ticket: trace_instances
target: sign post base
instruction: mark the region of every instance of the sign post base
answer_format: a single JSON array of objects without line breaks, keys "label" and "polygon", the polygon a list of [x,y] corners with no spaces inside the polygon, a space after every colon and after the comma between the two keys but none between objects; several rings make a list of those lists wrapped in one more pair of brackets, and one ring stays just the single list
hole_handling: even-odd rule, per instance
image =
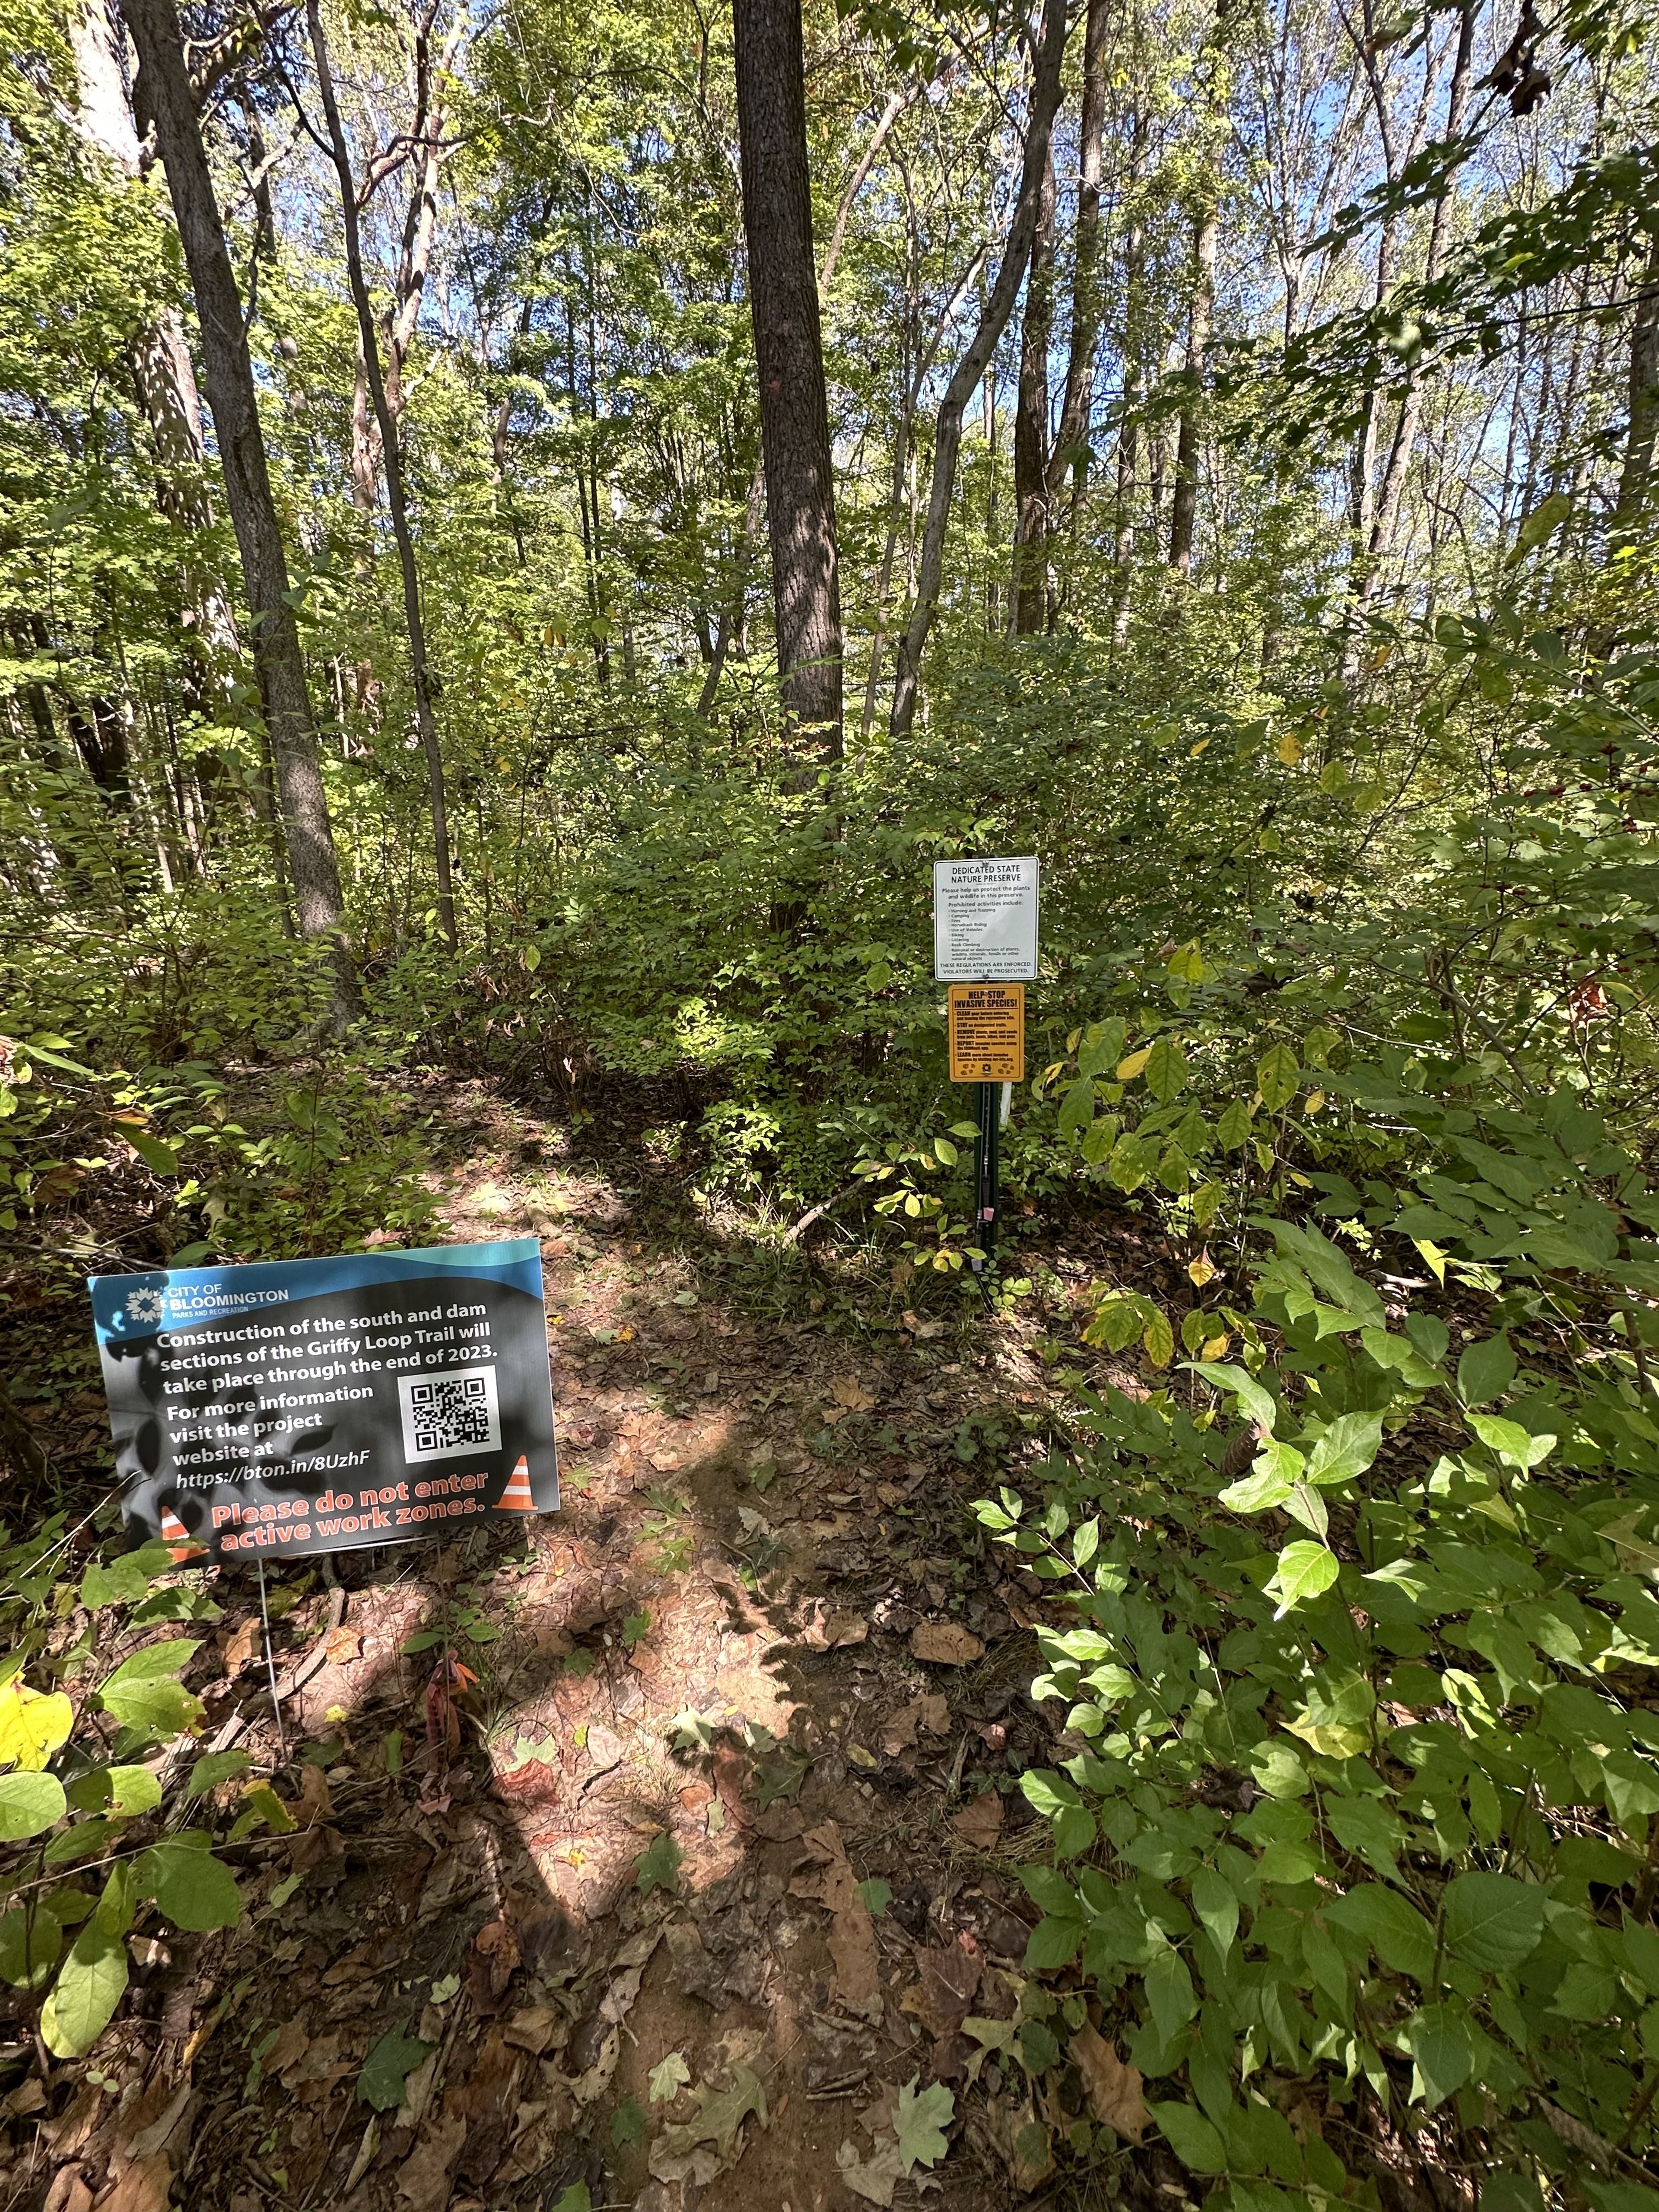
[{"label": "sign post base", "polygon": [[983,1256],[969,1262],[975,1274],[994,1259],[1000,1203],[1000,1146],[1003,1085],[994,1082],[975,1083],[975,1240]]}]

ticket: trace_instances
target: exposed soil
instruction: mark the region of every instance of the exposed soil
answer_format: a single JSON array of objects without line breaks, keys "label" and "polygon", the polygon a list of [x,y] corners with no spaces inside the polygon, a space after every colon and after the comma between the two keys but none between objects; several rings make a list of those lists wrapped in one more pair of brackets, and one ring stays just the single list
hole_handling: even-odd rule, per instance
[{"label": "exposed soil", "polygon": [[[946,2212],[1050,2200],[1049,2141],[1092,2141],[1065,2079],[1035,2112],[1003,2061],[1032,1908],[1013,1870],[1044,1846],[1017,1777],[1050,1759],[1060,1715],[1030,1700],[1042,1588],[979,1541],[968,1503],[1045,1439],[1044,1370],[1016,1324],[911,1321],[867,1350],[811,1311],[769,1321],[737,1296],[718,1237],[620,1176],[480,1085],[445,1096],[444,1238],[541,1237],[565,1506],[529,1528],[343,1558],[282,1584],[276,1665],[324,1656],[285,1706],[286,1757],[277,1746],[248,1581],[215,1571],[224,1676],[210,1693],[209,1735],[238,1711],[296,1826],[239,1850],[251,1916],[234,1932],[141,1947],[137,1990],[90,2061],[27,2070],[6,2106],[16,2144],[1,2204],[62,2212],[253,2212],[264,2203],[383,2212],[634,2204],[646,2212],[828,2212],[927,2198]],[[1109,2179],[1179,2198],[1178,2169],[1124,2172],[1103,2130],[1062,2201],[1086,2204]],[[931,2088],[941,2139],[928,2158],[900,2154],[895,2115]],[[394,2030],[424,2047],[403,2052],[382,2112],[362,2099]],[[70,1449],[89,1411],[71,1398],[62,1412]]]}]

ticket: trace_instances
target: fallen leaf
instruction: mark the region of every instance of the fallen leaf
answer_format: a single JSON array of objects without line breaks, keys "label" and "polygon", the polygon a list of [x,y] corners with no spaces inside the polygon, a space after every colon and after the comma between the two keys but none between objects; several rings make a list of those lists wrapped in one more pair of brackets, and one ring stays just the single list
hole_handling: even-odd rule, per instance
[{"label": "fallen leaf", "polygon": [[950,1822],[954,1831],[966,1841],[982,1849],[988,1849],[998,1838],[1003,1822],[1005,1809],[1002,1796],[993,1788],[970,1798]]},{"label": "fallen leaf", "polygon": [[420,2142],[404,2161],[398,2175],[398,2189],[415,2212],[444,2212],[452,2190],[451,2171],[469,2132],[465,2118],[441,2119],[428,2137]]},{"label": "fallen leaf", "polygon": [[171,2159],[164,2151],[128,2167],[114,2185],[97,2200],[98,2212],[166,2212],[171,2194],[173,2170]]},{"label": "fallen leaf", "polygon": [[931,2167],[947,2154],[948,2143],[943,2130],[954,2116],[955,2102],[953,2093],[942,2084],[933,2083],[918,2094],[918,2075],[899,2093],[893,2121],[900,2157],[907,2172],[917,2164]]},{"label": "fallen leaf", "polygon": [[329,1663],[338,1665],[349,1664],[361,1656],[362,1649],[362,1638],[360,1631],[343,1626],[330,1631],[325,1644],[325,1657]]},{"label": "fallen leaf", "polygon": [[920,2020],[933,2037],[943,2039],[958,2032],[968,2014],[979,1988],[983,1966],[982,1956],[964,1935],[949,1946],[934,1947],[920,1954],[918,1982],[902,1997],[899,2009]]},{"label": "fallen leaf", "polygon": [[1087,2021],[1072,2035],[1066,2051],[1079,2069],[1089,2106],[1096,2120],[1109,2126],[1133,2143],[1139,2144],[1152,2117],[1142,2098],[1143,2075],[1136,2067],[1120,2060],[1114,2043],[1104,2040]]},{"label": "fallen leaf", "polygon": [[667,1473],[679,1470],[682,1465],[681,1455],[671,1449],[660,1449],[646,1454],[650,1464],[657,1472]]},{"label": "fallen leaf", "polygon": [[536,2006],[519,2010],[503,2029],[504,2040],[507,2045],[538,2057],[547,2048],[563,2015],[553,2007]]},{"label": "fallen leaf", "polygon": [[836,2153],[837,2166],[847,2186],[866,2202],[884,2209],[892,2207],[896,2184],[905,2178],[908,2170],[894,2140],[878,2144],[868,2161],[860,2161],[856,2144],[849,2138],[842,2142]]},{"label": "fallen leaf", "polygon": [[939,1664],[967,1665],[983,1656],[985,1647],[981,1639],[959,1625],[945,1622],[922,1622],[913,1631],[909,1647],[914,1657]]},{"label": "fallen leaf", "polygon": [[82,2179],[79,2168],[66,2165],[60,2168],[54,2179],[44,2203],[42,2212],[90,2212],[94,2202],[92,2193]]},{"label": "fallen leaf", "polygon": [[792,1893],[826,1905],[833,1917],[829,1941],[837,1994],[848,2009],[867,2020],[878,2022],[883,2012],[873,1920],[851,1869],[836,1823],[830,1821],[807,1832],[804,1841],[819,1868],[792,1882]]},{"label": "fallen leaf", "polygon": [[881,1741],[883,1752],[890,1758],[896,1757],[915,1744],[921,1718],[920,1707],[921,1700],[918,1699],[890,1716],[883,1726]]},{"label": "fallen leaf", "polygon": [[224,1663],[227,1677],[233,1679],[252,1665],[258,1656],[260,1627],[258,1620],[247,1620],[229,1639],[224,1650]]},{"label": "fallen leaf", "polygon": [[672,2051],[649,2071],[648,2093],[651,2103],[672,2102],[680,2088],[687,2085],[691,2078],[684,2054]]},{"label": "fallen leaf", "polygon": [[309,2048],[311,2039],[299,2018],[290,2017],[283,2025],[264,2061],[266,2074],[285,2077],[295,2069]]},{"label": "fallen leaf", "polygon": [[598,1771],[610,1771],[620,1763],[624,1755],[625,1747],[620,1737],[598,1723],[591,1723],[588,1726],[586,1747],[590,1760]]},{"label": "fallen leaf", "polygon": [[854,1376],[838,1376],[832,1379],[830,1386],[831,1395],[837,1403],[850,1412],[868,1412],[875,1407],[878,1400]]},{"label": "fallen leaf", "polygon": [[921,1695],[918,1700],[920,1726],[929,1733],[940,1735],[949,1735],[951,1724],[948,1700],[943,1692]]},{"label": "fallen leaf", "polygon": [[305,1828],[329,1816],[332,1809],[327,1775],[320,1766],[307,1763],[301,1768],[299,1795],[288,1808],[297,1827]]}]

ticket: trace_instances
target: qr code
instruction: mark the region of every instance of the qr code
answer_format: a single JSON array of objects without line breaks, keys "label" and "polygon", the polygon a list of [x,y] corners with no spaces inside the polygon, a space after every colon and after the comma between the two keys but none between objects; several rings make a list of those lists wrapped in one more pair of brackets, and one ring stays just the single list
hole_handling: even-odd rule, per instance
[{"label": "qr code", "polygon": [[492,1365],[427,1375],[398,1376],[398,1385],[404,1459],[408,1464],[499,1449],[501,1437],[496,1372]]}]

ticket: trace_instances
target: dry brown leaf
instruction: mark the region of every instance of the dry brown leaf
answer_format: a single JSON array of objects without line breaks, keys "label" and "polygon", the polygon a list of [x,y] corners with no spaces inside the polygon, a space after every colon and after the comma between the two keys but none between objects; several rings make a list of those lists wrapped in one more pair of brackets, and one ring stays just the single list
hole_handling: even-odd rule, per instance
[{"label": "dry brown leaf", "polygon": [[672,1449],[662,1448],[647,1453],[647,1456],[652,1468],[659,1472],[665,1473],[678,1471],[683,1464],[681,1455]]},{"label": "dry brown leaf", "polygon": [[922,1729],[934,1735],[944,1735],[951,1732],[951,1723],[948,1701],[943,1692],[922,1695],[918,1700],[920,1723]]},{"label": "dry brown leaf", "polygon": [[444,2212],[452,2191],[452,2169],[466,2138],[468,2123],[462,2118],[441,2120],[426,2140],[419,2143],[400,2167],[397,2187],[414,2212]]},{"label": "dry brown leaf", "polygon": [[917,1699],[890,1716],[884,1724],[881,1737],[882,1749],[888,1757],[896,1757],[915,1743],[921,1717],[920,1707],[922,1700]]},{"label": "dry brown leaf", "polygon": [[264,2062],[266,2074],[285,2076],[297,2068],[309,2049],[311,2039],[302,2022],[297,2018],[291,2018],[284,2023]]},{"label": "dry brown leaf", "polygon": [[902,1998],[899,2009],[919,2019],[933,2036],[942,2039],[956,2033],[971,2009],[983,1970],[983,1958],[965,1934],[951,1945],[930,1948],[921,1953],[919,1960],[920,1980]]},{"label": "dry brown leaf", "polygon": [[538,2057],[547,2048],[562,2016],[554,2007],[535,2006],[518,2011],[502,2030],[503,2039],[507,2045]]},{"label": "dry brown leaf", "polygon": [[945,1622],[922,1622],[912,1632],[909,1650],[917,1659],[940,1664],[966,1665],[983,1656],[985,1647],[981,1639],[959,1625]]},{"label": "dry brown leaf", "polygon": [[873,1921],[849,1865],[836,1823],[830,1821],[807,1832],[804,1840],[819,1868],[792,1883],[792,1893],[826,1905],[833,1917],[829,1941],[837,1993],[848,2009],[869,2021],[879,2021],[883,2011]]},{"label": "dry brown leaf", "polygon": [[230,1638],[225,1649],[224,1662],[227,1677],[232,1680],[252,1665],[259,1655],[260,1625],[256,1618],[245,1622]]},{"label": "dry brown leaf", "polygon": [[301,1768],[299,1795],[289,1808],[298,1827],[307,1827],[329,1816],[332,1809],[327,1776],[320,1766],[307,1763]]},{"label": "dry brown leaf", "polygon": [[349,1664],[362,1656],[362,1636],[358,1630],[343,1626],[331,1630],[325,1639],[325,1656],[329,1663],[338,1665]]},{"label": "dry brown leaf", "polygon": [[994,1788],[971,1798],[951,1820],[952,1829],[968,1843],[987,1850],[996,1841],[1003,1823],[1005,1807],[1000,1796]]},{"label": "dry brown leaf", "polygon": [[831,1395],[837,1404],[852,1412],[868,1412],[875,1407],[877,1400],[855,1377],[848,1376],[832,1378],[830,1387]]},{"label": "dry brown leaf", "polygon": [[115,2183],[96,2200],[95,2212],[166,2212],[172,2190],[173,2171],[171,2158],[164,2152],[130,2166]]},{"label": "dry brown leaf", "polygon": [[1142,2097],[1143,2077],[1139,2069],[1119,2059],[1115,2045],[1103,2039],[1087,2021],[1071,2036],[1067,2054],[1079,2068],[1091,2111],[1097,2121],[1109,2126],[1133,2143],[1139,2144],[1151,2116]]},{"label": "dry brown leaf", "polygon": [[94,2202],[92,2193],[83,2179],[78,2167],[65,2165],[55,2176],[42,2208],[42,2212],[91,2212]]}]

